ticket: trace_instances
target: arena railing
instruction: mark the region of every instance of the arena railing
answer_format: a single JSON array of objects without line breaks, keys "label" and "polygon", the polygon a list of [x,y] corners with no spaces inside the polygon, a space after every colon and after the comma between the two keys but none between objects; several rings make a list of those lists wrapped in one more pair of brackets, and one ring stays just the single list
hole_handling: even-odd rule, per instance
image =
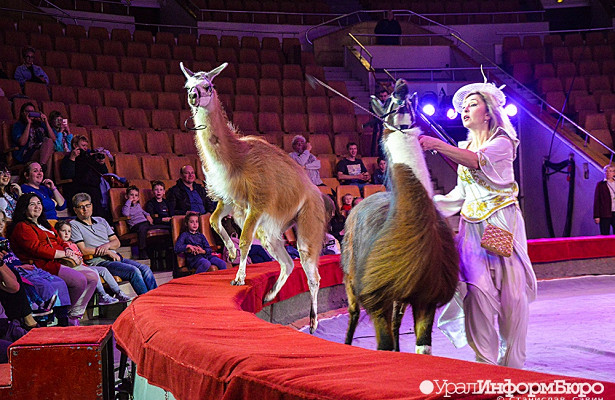
[{"label": "arena railing", "polygon": [[[124,15],[130,15],[130,11],[131,3],[129,0],[124,1],[116,0],[117,1],[109,0],[90,0],[89,3],[95,4],[98,9],[90,12],[116,14],[112,12],[113,8],[124,8],[125,10]],[[38,0],[39,8],[42,3],[53,4],[53,8],[64,10],[50,1],[46,0]],[[78,9],[77,2],[76,0],[72,0],[73,6],[70,10],[75,11],[83,11]],[[36,0],[31,3],[35,4]]]}]

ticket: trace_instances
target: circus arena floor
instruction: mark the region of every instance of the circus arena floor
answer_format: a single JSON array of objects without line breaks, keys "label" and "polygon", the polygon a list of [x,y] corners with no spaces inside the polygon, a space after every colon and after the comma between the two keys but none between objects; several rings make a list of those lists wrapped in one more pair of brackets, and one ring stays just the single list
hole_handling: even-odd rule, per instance
[{"label": "circus arena floor", "polygon": [[[537,299],[530,305],[530,323],[528,332],[526,370],[615,382],[615,276],[586,276],[580,277],[539,281],[539,290]],[[315,336],[334,342],[343,343],[348,322],[348,315],[344,308],[334,313],[327,313],[320,322]],[[433,338],[433,355],[470,361],[474,361],[474,354],[469,345],[457,350],[452,344],[438,329],[434,327]],[[366,313],[363,310],[355,335],[353,345],[368,349],[376,349],[376,344],[373,327]],[[413,333],[411,312],[406,312],[400,331],[400,347],[402,352],[414,352],[415,337]],[[302,327],[302,331],[307,332],[307,327]]]}]

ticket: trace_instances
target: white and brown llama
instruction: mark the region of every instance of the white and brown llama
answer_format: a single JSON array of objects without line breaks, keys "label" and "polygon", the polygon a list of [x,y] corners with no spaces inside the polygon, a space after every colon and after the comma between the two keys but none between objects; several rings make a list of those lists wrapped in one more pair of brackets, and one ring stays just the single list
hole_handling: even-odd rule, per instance
[{"label": "white and brown llama", "polygon": [[[399,328],[407,304],[412,306],[416,339],[416,353],[431,354],[431,335],[436,308],[446,303],[453,297],[458,282],[459,262],[452,231],[437,210],[432,200],[432,185],[422,150],[417,139],[421,129],[387,129],[387,124],[382,138],[389,165],[390,191],[378,193],[368,197],[353,209],[346,222],[342,250],[342,262],[349,305],[349,324],[345,343],[351,345],[362,305],[370,316],[374,324],[379,350],[399,350]],[[391,103],[395,107],[402,107],[412,112],[406,81],[397,80],[394,96],[399,100]],[[412,125],[411,112],[388,115],[387,122],[391,126]]]},{"label": "white and brown llama", "polygon": [[325,228],[325,208],[321,193],[311,182],[303,169],[279,148],[259,138],[252,136],[239,136],[237,128],[230,124],[211,81],[228,65],[223,64],[209,72],[192,72],[181,63],[181,68],[187,79],[188,102],[191,107],[196,130],[195,139],[205,176],[209,195],[219,202],[210,219],[212,227],[222,238],[231,258],[236,258],[238,252],[221,222],[224,217],[231,214],[242,230],[239,241],[240,263],[233,285],[244,285],[248,253],[255,235],[274,259],[280,263],[280,274],[271,291],[265,295],[263,302],[271,301],[283,286],[294,267],[293,261],[286,251],[282,235],[291,225],[296,223],[298,248],[301,264],[306,275],[311,295],[310,332],[317,328],[317,297],[320,279],[318,268],[318,261],[322,246]]}]

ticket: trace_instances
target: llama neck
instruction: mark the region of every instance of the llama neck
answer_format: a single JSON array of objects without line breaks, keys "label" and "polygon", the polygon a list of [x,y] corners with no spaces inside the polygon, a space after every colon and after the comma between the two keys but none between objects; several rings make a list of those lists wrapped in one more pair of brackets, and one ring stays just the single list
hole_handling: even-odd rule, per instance
[{"label": "llama neck", "polygon": [[385,141],[385,147],[389,156],[389,161],[391,167],[395,164],[403,164],[409,167],[413,172],[416,177],[422,184],[431,199],[433,196],[433,188],[429,172],[424,158],[423,153],[417,138],[418,134],[418,128],[415,128],[416,132],[407,133],[403,133],[397,130],[389,133]]},{"label": "llama neck", "polygon": [[236,164],[242,160],[243,146],[229,126],[227,117],[216,95],[212,97],[210,104],[206,107],[199,107],[193,111],[194,122],[197,127],[203,126],[205,128],[197,130],[196,135],[196,140],[197,148],[204,158],[205,164],[218,163],[227,166],[230,164]]}]

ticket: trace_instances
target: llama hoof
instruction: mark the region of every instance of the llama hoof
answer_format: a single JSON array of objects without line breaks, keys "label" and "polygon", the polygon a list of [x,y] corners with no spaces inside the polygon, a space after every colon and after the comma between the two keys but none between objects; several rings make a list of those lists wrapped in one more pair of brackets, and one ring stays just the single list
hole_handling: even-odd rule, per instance
[{"label": "llama hoof", "polygon": [[231,281],[231,285],[236,286],[241,286],[245,284],[246,283],[242,280],[234,279],[236,280]]},{"label": "llama hoof", "polygon": [[422,354],[431,355],[432,353],[432,347],[428,345],[417,345],[415,348],[415,353],[418,354]]},{"label": "llama hoof", "polygon": [[231,261],[235,261],[237,257],[237,250],[233,245],[230,247],[227,246],[229,260]]},{"label": "llama hoof", "polygon": [[318,320],[311,320],[310,323],[310,334],[312,334],[316,331],[318,324]]},{"label": "llama hoof", "polygon": [[272,301],[275,297],[275,293],[274,295],[271,291],[265,295],[263,299],[263,304]]}]

